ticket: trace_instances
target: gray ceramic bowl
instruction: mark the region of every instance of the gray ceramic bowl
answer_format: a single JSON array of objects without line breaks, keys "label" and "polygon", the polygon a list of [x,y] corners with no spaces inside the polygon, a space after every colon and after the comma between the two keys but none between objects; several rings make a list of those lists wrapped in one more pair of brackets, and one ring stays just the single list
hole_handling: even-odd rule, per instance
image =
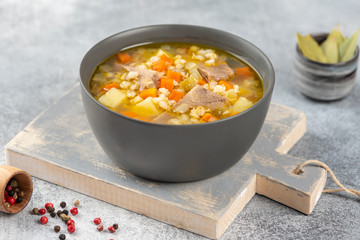
[{"label": "gray ceramic bowl", "polygon": [[[118,163],[120,167],[138,176],[153,180],[169,182],[185,182],[205,179],[216,175],[231,167],[243,157],[255,140],[262,126],[267,113],[275,81],[274,70],[268,58],[259,49],[249,42],[239,37],[223,31],[204,27],[185,25],[157,25],[138,28],[119,33],[109,37],[95,45],[83,58],[80,68],[82,100],[89,123],[97,140],[107,155]],[[200,43],[220,48],[239,56],[257,70],[263,80],[265,91],[263,98],[251,108],[238,115],[210,123],[187,125],[167,125],[150,123],[137,120],[121,115],[105,107],[93,98],[89,90],[89,80],[97,65],[106,58],[125,48],[136,45],[156,42],[181,42]]]}]

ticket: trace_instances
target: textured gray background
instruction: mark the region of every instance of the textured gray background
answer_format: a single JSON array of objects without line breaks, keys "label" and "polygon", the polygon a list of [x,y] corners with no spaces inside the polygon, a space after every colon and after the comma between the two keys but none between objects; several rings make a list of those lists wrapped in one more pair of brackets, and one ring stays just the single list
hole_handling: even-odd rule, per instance
[{"label": "textured gray background", "polygon": [[[0,165],[5,162],[3,146],[45,108],[61,96],[78,81],[78,68],[82,57],[92,45],[111,34],[131,28],[150,24],[173,23],[195,24],[217,28],[239,35],[252,42],[267,54],[274,65],[277,81],[273,97],[273,101],[300,109],[306,113],[308,121],[308,129],[306,134],[292,150],[289,154],[303,158],[318,159],[328,164],[346,186],[360,189],[360,106],[360,85],[358,76],[356,89],[348,98],[330,103],[315,102],[304,97],[295,89],[292,79],[292,67],[294,56],[295,32],[304,33],[329,30],[339,22],[345,35],[352,34],[360,25],[360,1],[352,1],[197,1],[118,1],[112,0],[91,2],[84,0],[62,1],[0,0],[0,143]],[[27,208],[21,213],[14,215],[0,214],[0,239],[56,239],[57,235],[50,228],[60,220],[50,219],[48,226],[42,226],[37,222],[38,218],[29,214],[29,210],[51,200],[57,206],[60,200],[71,202],[75,199],[81,200],[82,204],[77,220],[77,233],[66,239],[167,239],[204,239],[199,236],[133,213],[40,180],[34,179],[34,195]],[[345,194],[323,194],[313,213],[307,216],[259,195],[255,196],[235,220],[221,239],[360,239],[360,200]],[[101,216],[107,224],[118,222],[121,230],[114,235],[107,233],[97,233],[91,221],[95,216]],[[327,187],[335,187],[333,183],[328,179]]]}]

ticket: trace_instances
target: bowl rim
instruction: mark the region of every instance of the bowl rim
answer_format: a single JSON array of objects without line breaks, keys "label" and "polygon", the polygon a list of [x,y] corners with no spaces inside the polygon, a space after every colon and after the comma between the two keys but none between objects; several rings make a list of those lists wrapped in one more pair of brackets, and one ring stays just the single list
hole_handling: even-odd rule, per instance
[{"label": "bowl rim", "polygon": [[[324,67],[341,67],[354,63],[358,60],[359,54],[359,45],[356,46],[355,52],[354,56],[350,59],[344,62],[332,63],[324,63],[318,62],[308,58],[305,56],[303,54],[299,47],[298,43],[296,43],[296,52],[297,54],[302,60],[313,64],[316,65]],[[331,33],[323,32],[316,32],[314,33],[310,33],[308,34],[314,38],[319,37],[326,37]],[[314,40],[319,43],[316,39]]]},{"label": "bowl rim", "polygon": [[[98,42],[89,49],[84,56],[80,64],[80,83],[82,88],[89,97],[97,104],[102,108],[113,113],[117,116],[145,125],[153,125],[159,127],[182,128],[205,127],[216,124],[220,124],[231,119],[237,118],[245,114],[253,109],[257,106],[264,102],[266,98],[271,97],[275,84],[275,71],[273,66],[270,60],[266,54],[256,46],[252,43],[245,39],[234,34],[221,30],[214,28],[206,27],[197,25],[185,24],[156,24],[154,25],[147,25],[129,29],[113,34],[109,36]],[[179,27],[193,27],[206,30],[216,31],[223,34],[226,34],[239,39],[252,47],[261,54],[264,59],[269,65],[271,71],[269,77],[270,79],[268,88],[260,100],[253,105],[249,108],[245,110],[238,114],[228,117],[211,122],[202,123],[186,124],[179,125],[167,124],[148,122],[128,117],[110,109],[106,107],[96,100],[85,86],[84,86],[82,78],[82,70],[83,62],[92,51],[96,47],[106,41],[118,35],[136,31],[144,29],[158,28],[160,27],[165,28],[170,27],[174,28]],[[136,46],[135,44],[126,47]],[[145,41],[144,44],[148,44]],[[257,71],[256,69],[253,70]]]}]

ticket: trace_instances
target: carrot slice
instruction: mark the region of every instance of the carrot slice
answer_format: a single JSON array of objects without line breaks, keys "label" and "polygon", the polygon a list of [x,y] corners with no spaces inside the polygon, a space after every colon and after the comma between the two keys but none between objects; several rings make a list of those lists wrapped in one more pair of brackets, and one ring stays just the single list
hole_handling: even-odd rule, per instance
[{"label": "carrot slice", "polygon": [[160,72],[163,72],[167,70],[167,66],[166,61],[162,60],[155,62],[153,66],[153,70]]},{"label": "carrot slice", "polygon": [[219,81],[219,85],[224,85],[226,89],[226,91],[232,89],[233,88],[233,84],[227,81]]},{"label": "carrot slice", "polygon": [[170,95],[168,97],[169,100],[176,100],[174,101],[179,102],[184,95],[184,93],[179,91],[173,90],[175,91],[172,91]]},{"label": "carrot slice", "polygon": [[203,85],[208,83],[205,79],[201,78],[198,82],[198,85]]},{"label": "carrot slice", "polygon": [[210,122],[218,120],[218,118],[209,113],[204,113],[206,114],[202,117],[202,121],[203,120],[206,122]]},{"label": "carrot slice", "polygon": [[239,68],[235,68],[234,70],[236,74],[237,75],[246,77],[250,77],[253,76],[253,73],[251,69],[249,68],[251,67],[243,67]]},{"label": "carrot slice", "polygon": [[174,80],[170,78],[166,77],[162,77],[160,80],[160,88],[165,88],[169,90],[169,92],[172,92],[174,87]]},{"label": "carrot slice", "polygon": [[107,92],[109,90],[112,88],[119,88],[119,85],[117,83],[113,82],[114,83],[106,84],[103,88],[103,90]]},{"label": "carrot slice", "polygon": [[178,82],[179,83],[180,83],[182,79],[182,75],[178,72],[173,72],[175,71],[168,70],[167,75],[167,77],[172,79]]},{"label": "carrot slice", "polygon": [[162,54],[159,58],[164,61],[170,63],[168,64],[173,64],[173,60],[171,58],[164,54]]},{"label": "carrot slice", "polygon": [[132,118],[148,122],[151,121],[151,118],[140,115],[138,113],[130,111],[123,111],[119,113],[121,113],[121,114],[126,116]]},{"label": "carrot slice", "polygon": [[157,97],[158,94],[156,89],[154,86],[153,88],[147,89],[142,90],[139,94],[139,96],[143,99],[145,99],[149,97]]},{"label": "carrot slice", "polygon": [[128,53],[119,53],[118,56],[118,60],[122,63],[126,63],[130,61],[132,60],[130,59],[132,59],[130,54]]}]

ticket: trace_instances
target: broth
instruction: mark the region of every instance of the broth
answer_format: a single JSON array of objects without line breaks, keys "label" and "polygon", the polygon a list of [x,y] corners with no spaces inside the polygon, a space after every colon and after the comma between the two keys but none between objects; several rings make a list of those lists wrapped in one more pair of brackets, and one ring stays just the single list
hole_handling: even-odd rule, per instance
[{"label": "broth", "polygon": [[100,103],[114,111],[129,117],[144,121],[163,124],[193,124],[211,122],[238,114],[249,108],[262,98],[264,90],[261,78],[253,68],[240,59],[231,54],[220,49],[199,44],[179,43],[157,43],[144,45],[130,48],[115,54],[98,65],[91,78],[90,85],[91,93]]}]

